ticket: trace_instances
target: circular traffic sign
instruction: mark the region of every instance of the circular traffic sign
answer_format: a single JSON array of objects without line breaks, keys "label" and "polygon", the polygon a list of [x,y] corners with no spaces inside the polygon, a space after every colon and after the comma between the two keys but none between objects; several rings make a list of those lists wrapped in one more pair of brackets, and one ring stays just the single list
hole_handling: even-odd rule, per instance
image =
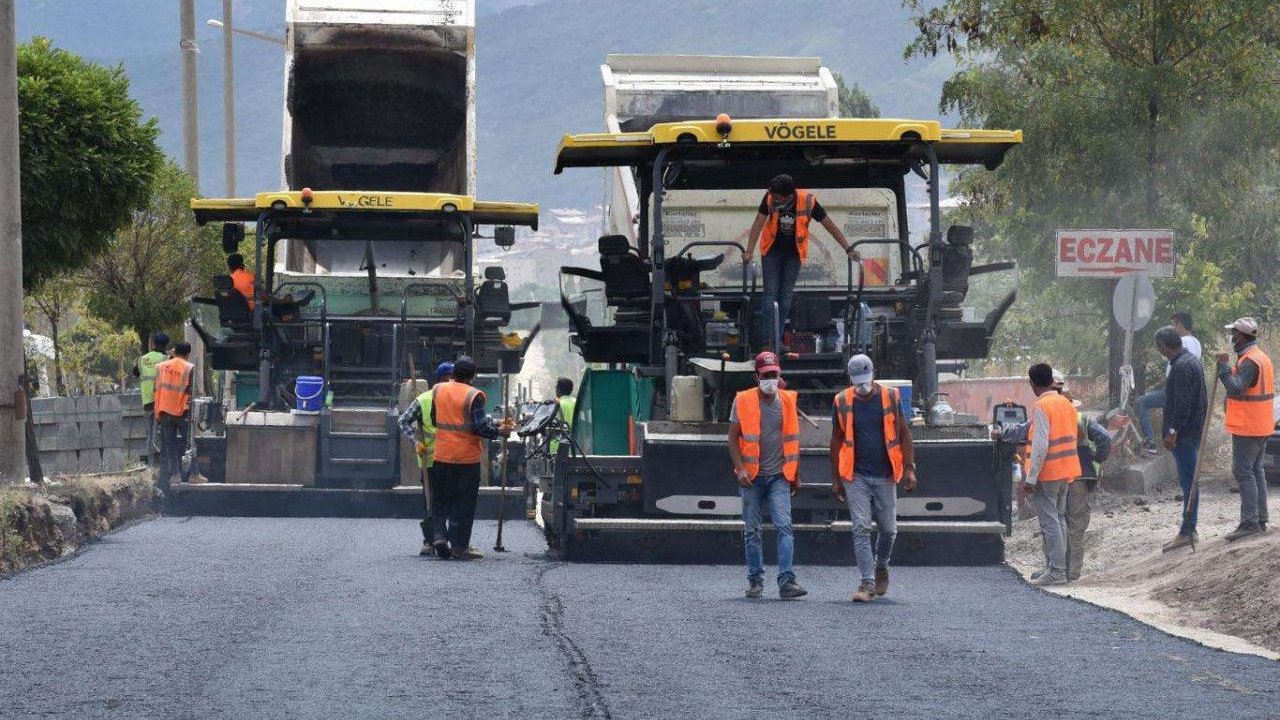
[{"label": "circular traffic sign", "polygon": [[1112,304],[1113,314],[1120,327],[1126,331],[1135,332],[1140,330],[1148,324],[1154,315],[1155,297],[1154,287],[1149,277],[1144,274],[1125,275],[1118,281],[1113,293]]}]

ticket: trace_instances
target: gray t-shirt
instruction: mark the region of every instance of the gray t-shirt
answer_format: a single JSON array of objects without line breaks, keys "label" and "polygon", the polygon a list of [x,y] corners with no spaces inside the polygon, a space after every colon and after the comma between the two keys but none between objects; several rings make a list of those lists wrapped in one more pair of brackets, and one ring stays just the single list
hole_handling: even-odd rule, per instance
[{"label": "gray t-shirt", "polygon": [[[761,393],[761,430],[760,447],[761,451],[759,476],[781,475],[783,471],[782,430],[782,415],[781,402],[776,395],[770,397]],[[730,418],[731,422],[738,423],[737,400],[735,396]]]}]

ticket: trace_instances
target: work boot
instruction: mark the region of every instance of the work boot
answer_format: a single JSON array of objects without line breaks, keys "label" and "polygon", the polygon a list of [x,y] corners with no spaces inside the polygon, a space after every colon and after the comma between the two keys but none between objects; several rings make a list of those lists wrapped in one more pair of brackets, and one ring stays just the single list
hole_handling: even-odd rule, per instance
[{"label": "work boot", "polygon": [[859,602],[868,603],[874,601],[877,597],[874,583],[863,582],[850,598],[854,602]]},{"label": "work boot", "polygon": [[883,596],[887,593],[889,586],[889,573],[887,567],[876,567],[875,572],[875,593],[878,597]]},{"label": "work boot", "polygon": [[476,560],[485,558],[484,554],[473,547],[469,545],[460,550],[454,550],[454,555],[456,559],[463,560]]},{"label": "work boot", "polygon": [[1191,534],[1179,533],[1174,539],[1162,546],[1162,552],[1166,553],[1187,546],[1194,545],[1198,538],[1193,531]]},{"label": "work boot", "polygon": [[434,546],[430,542],[424,541],[420,550],[419,555],[422,556],[434,556],[436,553]]},{"label": "work boot", "polygon": [[1225,539],[1230,542],[1253,535],[1259,534],[1263,532],[1259,525],[1254,524],[1250,525],[1240,525],[1233,531],[1225,536]]},{"label": "work boot", "polygon": [[783,584],[779,590],[779,597],[782,599],[797,599],[807,595],[807,590],[798,585],[793,579]]},{"label": "work boot", "polygon": [[1037,580],[1045,574],[1046,570],[1038,570],[1031,573],[1029,577],[1030,580]]},{"label": "work boot", "polygon": [[446,539],[442,538],[436,538],[432,543],[435,553],[440,558],[446,560],[452,558],[452,552]]},{"label": "work boot", "polygon": [[763,595],[764,584],[763,580],[759,578],[752,578],[749,582],[749,588],[744,592],[745,597],[753,599],[759,598]]},{"label": "work boot", "polygon": [[1268,533],[1268,525],[1266,521],[1259,522],[1260,533]]},{"label": "work boot", "polygon": [[1030,581],[1030,584],[1039,587],[1064,585],[1069,582],[1068,578],[1063,575],[1055,574],[1050,572],[1046,572],[1039,577]]}]

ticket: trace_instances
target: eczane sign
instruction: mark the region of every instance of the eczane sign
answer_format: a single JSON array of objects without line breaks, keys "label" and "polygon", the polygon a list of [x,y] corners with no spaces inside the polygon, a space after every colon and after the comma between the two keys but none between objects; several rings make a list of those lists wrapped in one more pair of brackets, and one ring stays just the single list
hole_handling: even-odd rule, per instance
[{"label": "eczane sign", "polygon": [[1056,235],[1056,259],[1057,277],[1072,277],[1114,278],[1130,274],[1145,274],[1154,278],[1170,278],[1174,276],[1175,265],[1174,236],[1172,230],[1115,230],[1059,230]]}]

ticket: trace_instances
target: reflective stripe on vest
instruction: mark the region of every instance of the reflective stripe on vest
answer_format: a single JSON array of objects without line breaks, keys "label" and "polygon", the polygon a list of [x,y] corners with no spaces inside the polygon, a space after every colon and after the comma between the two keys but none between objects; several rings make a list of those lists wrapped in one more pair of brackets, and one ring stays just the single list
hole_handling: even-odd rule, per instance
[{"label": "reflective stripe on vest", "polygon": [[[855,413],[853,403],[857,401],[855,388],[849,387],[837,395],[834,401],[837,416],[843,435],[843,441],[839,451],[838,462],[838,471],[841,478],[846,481],[852,481],[856,465],[855,440]],[[899,403],[897,390],[876,384],[881,396],[882,430],[892,472],[892,479],[896,484],[903,478],[905,464],[900,439],[897,433],[896,415],[893,408]]]},{"label": "reflective stripe on vest", "polygon": [[166,360],[166,356],[160,352],[152,350],[139,358],[137,362],[140,380],[141,401],[144,406],[154,402],[155,380],[157,376],[157,366]]},{"label": "reflective stripe on vest", "polygon": [[[795,229],[795,237],[798,256],[802,263],[807,260],[808,250],[809,224],[813,208],[816,202],[816,195],[804,190],[797,189],[795,200],[796,220]],[[769,214],[762,230],[761,241],[761,256],[767,255],[774,243],[777,235],[779,223],[779,211],[773,206],[772,194],[766,194],[766,203],[769,210]]]},{"label": "reflective stripe on vest", "polygon": [[[1078,414],[1071,402],[1057,392],[1046,392],[1037,399],[1035,407],[1043,411],[1049,423],[1049,438],[1047,452],[1038,477],[1038,482],[1071,481],[1082,475],[1078,452]],[[1030,443],[1036,432],[1034,411],[1028,430],[1028,442],[1024,456],[1024,472],[1029,473],[1031,452]]]},{"label": "reflective stripe on vest", "polygon": [[415,451],[415,457],[420,467],[431,467],[434,460],[437,430],[432,421],[433,389],[429,389],[417,397],[416,401],[419,406],[421,417],[420,426],[422,433],[422,440],[426,447],[425,456],[417,456]]},{"label": "reflective stripe on vest", "polygon": [[448,381],[435,386],[433,398],[435,413],[436,443],[434,461],[455,464],[474,464],[480,462],[482,454],[481,438],[475,434],[471,422],[471,407],[478,397],[483,401],[484,393],[472,386],[454,381]]},{"label": "reflective stripe on vest", "polygon": [[[760,445],[762,416],[760,405],[760,392],[756,387],[736,393],[737,418],[740,428],[739,451],[744,469],[753,481],[760,471],[761,449]],[[781,449],[783,456],[783,474],[788,482],[796,482],[798,477],[798,467],[800,455],[800,439],[799,418],[797,410],[797,392],[779,389],[777,396],[781,403]]]},{"label": "reflective stripe on vest", "polygon": [[1240,363],[1247,359],[1253,361],[1258,368],[1258,378],[1253,386],[1244,390],[1243,396],[1239,398],[1226,398],[1225,427],[1230,434],[1245,437],[1266,437],[1271,435],[1275,427],[1273,410],[1274,388],[1273,366],[1269,358],[1261,349],[1254,345],[1245,350],[1238,359],[1236,365],[1232,370],[1233,375],[1238,374]]},{"label": "reflective stripe on vest", "polygon": [[154,402],[154,413],[157,417],[162,413],[177,417],[184,415],[189,408],[190,402],[189,388],[194,365],[179,357],[175,357],[156,366],[157,372]]}]

